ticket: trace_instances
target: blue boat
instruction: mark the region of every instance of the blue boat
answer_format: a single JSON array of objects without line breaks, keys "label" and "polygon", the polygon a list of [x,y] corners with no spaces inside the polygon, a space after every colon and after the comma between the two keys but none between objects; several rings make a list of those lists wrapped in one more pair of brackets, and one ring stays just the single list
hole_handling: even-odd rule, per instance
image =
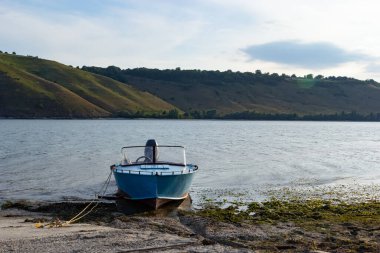
[{"label": "blue boat", "polygon": [[168,202],[183,200],[188,197],[189,191],[194,174],[198,170],[198,166],[186,163],[185,149],[181,146],[159,146],[155,140],[148,140],[145,146],[128,146],[121,149],[123,158],[120,163],[111,166],[118,189],[118,195],[126,199],[139,201],[156,209]]}]

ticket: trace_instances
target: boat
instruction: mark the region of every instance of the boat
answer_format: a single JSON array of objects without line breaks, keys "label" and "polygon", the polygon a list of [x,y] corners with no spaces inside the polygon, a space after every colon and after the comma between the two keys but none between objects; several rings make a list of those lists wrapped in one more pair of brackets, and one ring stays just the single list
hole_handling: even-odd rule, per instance
[{"label": "boat", "polygon": [[118,189],[117,195],[125,199],[140,202],[156,210],[165,204],[172,201],[181,201],[189,197],[189,191],[194,175],[198,171],[198,166],[193,164],[187,164],[185,150],[184,146],[176,146],[158,145],[154,138],[147,141],[145,146],[127,146],[121,148],[122,158],[121,162],[110,166],[113,173]]}]

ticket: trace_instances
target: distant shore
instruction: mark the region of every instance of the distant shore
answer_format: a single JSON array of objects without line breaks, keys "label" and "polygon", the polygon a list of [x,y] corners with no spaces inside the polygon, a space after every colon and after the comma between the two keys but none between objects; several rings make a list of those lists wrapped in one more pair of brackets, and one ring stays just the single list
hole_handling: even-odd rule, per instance
[{"label": "distant shore", "polygon": [[271,200],[263,203],[251,203],[243,210],[234,205],[224,208],[213,205],[205,205],[201,210],[165,209],[158,212],[147,212],[131,215],[125,215],[119,212],[114,203],[103,203],[91,214],[78,223],[59,228],[35,228],[34,224],[38,222],[47,223],[55,219],[66,220],[83,208],[84,203],[65,202],[51,203],[21,201],[4,203],[0,212],[0,252],[106,252],[225,252],[360,252],[380,252],[380,203],[375,201],[362,203],[336,203],[320,200],[298,201],[285,201]]},{"label": "distant shore", "polygon": [[324,119],[302,118],[298,118],[290,119],[282,118],[278,119],[274,118],[267,119],[263,118],[252,119],[238,118],[162,118],[140,117],[134,118],[112,117],[89,118],[67,117],[0,117],[0,120],[179,120],[183,121],[192,120],[204,120],[227,121],[276,121],[309,122],[380,122],[380,119]]}]

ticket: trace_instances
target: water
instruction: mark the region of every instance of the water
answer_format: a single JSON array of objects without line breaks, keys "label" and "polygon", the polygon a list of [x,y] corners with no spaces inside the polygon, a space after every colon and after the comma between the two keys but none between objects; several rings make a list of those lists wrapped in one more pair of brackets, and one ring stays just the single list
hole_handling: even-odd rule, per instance
[{"label": "water", "polygon": [[[193,182],[191,193],[197,202],[202,197],[218,198],[233,194],[246,199],[258,199],[267,191],[282,191],[295,186],[302,189],[336,186],[340,189],[355,188],[366,186],[380,187],[380,123],[326,122],[228,121],[188,120],[0,120],[0,200],[13,199],[59,200],[71,198],[92,198],[99,189],[109,173],[109,166],[120,160],[120,147],[128,145],[144,145],[147,139],[154,138],[162,145],[182,145],[186,147],[188,162],[198,164],[200,169]],[[117,189],[113,181],[109,193]]]}]

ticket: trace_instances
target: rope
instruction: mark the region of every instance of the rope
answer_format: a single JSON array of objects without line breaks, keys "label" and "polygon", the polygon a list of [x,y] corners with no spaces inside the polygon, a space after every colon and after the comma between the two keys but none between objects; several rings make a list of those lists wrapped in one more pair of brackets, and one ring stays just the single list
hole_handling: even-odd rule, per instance
[{"label": "rope", "polygon": [[[96,198],[89,203],[83,210],[71,219],[68,221],[64,223],[66,224],[70,224],[75,222],[81,219],[86,216],[90,213],[98,206],[99,202],[97,197],[101,192],[103,196],[104,195],[108,187],[108,185],[110,181],[112,173],[112,171],[110,171],[110,173],[108,176],[108,177],[100,190],[98,194],[96,194]],[[81,214],[85,212],[95,201],[96,203],[89,211],[82,215]],[[102,193],[102,191],[104,187],[104,191]]]},{"label": "rope", "polygon": [[[66,226],[75,222],[83,218],[89,214],[97,207],[100,202],[98,201],[98,197],[100,194],[104,195],[108,187],[112,175],[112,171],[111,170],[106,180],[97,194],[95,194],[96,197],[81,211],[76,215],[68,221],[62,222],[58,219],[48,224],[36,223],[35,226],[37,228],[50,227],[48,228],[55,227],[59,227]],[[90,206],[94,203],[96,204],[90,208]],[[90,209],[86,212],[84,212],[88,209]]]}]

